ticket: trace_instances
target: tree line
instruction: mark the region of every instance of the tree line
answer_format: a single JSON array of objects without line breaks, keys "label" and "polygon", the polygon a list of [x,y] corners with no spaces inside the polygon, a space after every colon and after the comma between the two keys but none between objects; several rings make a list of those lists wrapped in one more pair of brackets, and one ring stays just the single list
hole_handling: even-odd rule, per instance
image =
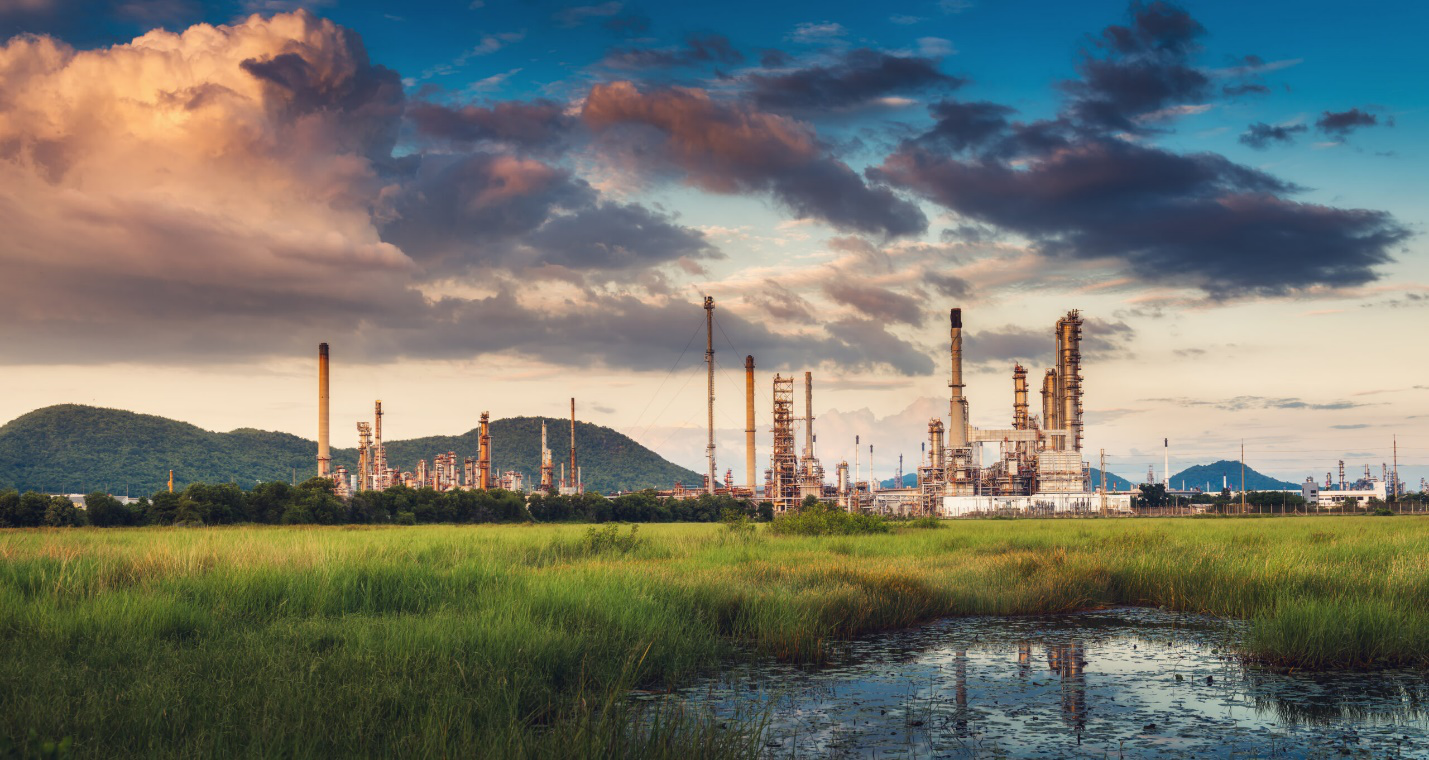
[{"label": "tree line", "polygon": [[382,491],[363,491],[345,500],[335,494],[331,480],[315,477],[295,486],[279,481],[263,483],[246,492],[234,484],[191,484],[179,492],[160,491],[129,505],[100,491],[86,495],[84,509],[77,508],[67,497],[32,492],[0,491],[0,527],[42,527],[178,525],[191,526],[249,523],[268,524],[388,524],[559,522],[716,522],[729,510],[767,520],[772,518],[772,505],[707,494],[691,500],[660,498],[653,490],[607,498],[594,492],[570,496],[520,493],[497,489],[439,492],[433,489],[399,486]]}]

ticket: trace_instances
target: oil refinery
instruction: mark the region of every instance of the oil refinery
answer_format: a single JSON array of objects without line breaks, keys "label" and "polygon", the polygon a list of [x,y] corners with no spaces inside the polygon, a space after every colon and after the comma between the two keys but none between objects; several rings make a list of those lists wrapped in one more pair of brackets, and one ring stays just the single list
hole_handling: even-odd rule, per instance
[{"label": "oil refinery", "polygon": [[[901,454],[895,488],[882,488],[873,473],[874,446],[868,445],[866,478],[860,440],[855,436],[854,462],[840,461],[833,468],[832,480],[816,452],[813,372],[803,372],[803,409],[795,407],[795,375],[773,374],[770,413],[771,452],[761,480],[756,470],[755,357],[745,356],[745,484],[736,486],[730,469],[720,481],[716,467],[714,298],[705,297],[708,445],[707,472],[697,488],[678,483],[659,494],[672,498],[692,498],[706,493],[770,503],[776,514],[796,510],[810,496],[846,509],[895,516],[952,516],[1006,512],[1040,513],[1129,511],[1131,504],[1128,494],[1108,494],[1104,483],[1092,484],[1083,451],[1082,316],[1072,309],[1051,328],[1056,362],[1042,374],[1041,415],[1030,412],[1028,370],[1018,363],[1012,367],[1009,426],[983,429],[971,425],[963,375],[963,313],[959,307],[949,310],[948,416],[929,419],[914,485],[904,485]],[[575,398],[570,401],[570,458],[556,466],[543,421],[539,471],[533,483],[519,470],[495,471],[489,412],[480,415],[477,453],[459,460],[456,451],[439,452],[406,471],[391,465],[382,442],[383,402],[375,402],[372,422],[358,420],[358,471],[332,467],[329,434],[330,350],[323,342],[318,355],[318,474],[332,479],[339,496],[397,486],[446,490],[495,488],[569,495],[585,493],[575,443]],[[802,425],[802,443],[795,429]]]}]

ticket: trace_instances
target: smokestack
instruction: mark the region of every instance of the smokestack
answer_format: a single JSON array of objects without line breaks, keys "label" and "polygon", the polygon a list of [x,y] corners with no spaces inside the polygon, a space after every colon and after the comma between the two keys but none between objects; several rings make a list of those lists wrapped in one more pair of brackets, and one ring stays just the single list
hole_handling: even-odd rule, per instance
[{"label": "smokestack", "polygon": [[1165,486],[1168,491],[1170,490],[1169,473],[1169,438],[1163,438],[1164,456],[1164,463],[1163,467],[1164,471],[1163,475]]},{"label": "smokestack", "polygon": [[756,465],[755,440],[756,430],[754,400],[755,396],[754,374],[755,364],[752,355],[748,355],[745,362],[746,382],[746,464],[748,487],[752,496],[756,495]]},{"label": "smokestack", "polygon": [[319,344],[318,389],[318,450],[317,457],[318,477],[330,477],[331,460],[329,442],[329,345],[324,342]]},{"label": "smokestack", "polygon": [[953,308],[950,312],[950,342],[951,366],[949,386],[951,390],[950,403],[950,426],[947,432],[948,444],[951,448],[959,449],[967,447],[967,403],[963,394],[964,386],[962,375],[962,324],[960,308]]},{"label": "smokestack", "polygon": [[1013,424],[1015,429],[1024,430],[1029,428],[1027,370],[1019,364],[1015,364],[1013,373],[1014,387],[1014,411]]},{"label": "smokestack", "polygon": [[570,473],[573,481],[571,485],[574,491],[578,492],[579,483],[577,462],[576,445],[576,424],[575,399],[571,397],[570,444]]}]

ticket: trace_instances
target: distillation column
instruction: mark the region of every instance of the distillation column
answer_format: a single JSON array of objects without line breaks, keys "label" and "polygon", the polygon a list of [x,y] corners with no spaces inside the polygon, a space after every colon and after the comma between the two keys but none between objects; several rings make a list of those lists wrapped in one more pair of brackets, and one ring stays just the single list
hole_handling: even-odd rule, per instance
[{"label": "distillation column", "polygon": [[1015,364],[1013,373],[1014,387],[1014,410],[1013,425],[1015,429],[1025,430],[1030,428],[1029,419],[1027,373],[1026,369],[1019,364]]},{"label": "distillation column", "polygon": [[949,448],[956,449],[966,448],[968,444],[968,412],[967,401],[964,395],[964,386],[962,374],[962,324],[960,308],[952,308],[950,314],[950,390],[950,423],[947,431],[947,444]]},{"label": "distillation column", "polygon": [[1072,310],[1062,319],[1058,321],[1059,375],[1061,390],[1061,423],[1067,434],[1063,448],[1080,451],[1082,444],[1082,380],[1080,372],[1080,341],[1083,321],[1076,310]]},{"label": "distillation column", "polygon": [[752,355],[748,355],[745,362],[746,382],[746,457],[747,482],[751,498],[757,494],[756,485],[756,429],[754,400],[755,396],[755,385],[754,374],[755,364]]},{"label": "distillation column", "polygon": [[373,457],[373,464],[375,483],[374,490],[384,490],[392,485],[389,478],[387,461],[385,455],[385,449],[382,442],[382,426],[383,412],[381,400],[375,400]]},{"label": "distillation column", "polygon": [[330,478],[331,459],[329,441],[329,345],[324,342],[319,344],[318,389],[318,444],[317,461],[318,477]]},{"label": "distillation column", "polygon": [[478,454],[479,488],[483,490],[491,489],[492,485],[491,458],[491,446],[489,428],[489,412],[483,412],[480,417],[479,429]]}]

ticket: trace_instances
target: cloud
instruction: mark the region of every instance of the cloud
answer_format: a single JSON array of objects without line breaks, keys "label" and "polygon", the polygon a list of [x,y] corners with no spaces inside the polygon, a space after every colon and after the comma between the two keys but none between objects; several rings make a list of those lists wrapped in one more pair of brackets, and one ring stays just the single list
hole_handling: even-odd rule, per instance
[{"label": "cloud", "polygon": [[717,101],[702,89],[673,87],[643,91],[630,81],[594,85],[586,100],[582,114],[585,124],[605,141],[608,156],[646,170],[682,175],[688,184],[716,193],[766,193],[797,216],[818,218],[839,229],[893,236],[922,232],[927,222],[915,205],[899,198],[887,189],[868,185],[844,163],[834,158],[807,124],[740,104]]},{"label": "cloud", "polygon": [[1267,94],[1270,92],[1270,88],[1262,84],[1254,83],[1241,83],[1243,84],[1225,85],[1222,88],[1222,93],[1228,96],[1233,97],[1248,95],[1256,95]]},{"label": "cloud", "polygon": [[907,324],[915,327],[927,322],[928,312],[918,300],[907,295],[864,282],[855,282],[842,278],[824,284],[824,294],[837,304],[850,306],[865,316],[882,322]]},{"label": "cloud", "polygon": [[923,136],[910,140],[868,173],[871,177],[913,191],[967,218],[1027,236],[1045,256],[1081,259],[1120,258],[1132,274],[1145,281],[1196,287],[1217,298],[1246,293],[1279,294],[1316,285],[1352,286],[1377,279],[1376,267],[1391,261],[1390,251],[1409,237],[1410,231],[1384,211],[1344,209],[1289,200],[1300,187],[1211,153],[1179,154],[1148,145],[1072,130],[1058,122],[1008,123],[1005,110],[990,104],[938,105],[932,112],[947,115]]},{"label": "cloud", "polygon": [[617,0],[612,0],[605,3],[567,7],[555,13],[553,18],[561,25],[567,27],[576,27],[594,19],[598,19],[616,17],[622,10],[623,4]]},{"label": "cloud", "polygon": [[963,85],[963,80],[941,73],[932,57],[897,56],[868,49],[857,49],[845,53],[829,64],[813,66],[773,75],[754,73],[746,77],[750,97],[756,106],[764,110],[797,113],[813,113],[850,110],[869,106],[888,96],[913,94],[935,88],[951,89]]},{"label": "cloud", "polygon": [[574,119],[566,114],[564,105],[548,100],[526,101],[501,101],[484,107],[473,105],[453,107],[422,101],[411,103],[407,108],[407,115],[422,136],[459,144],[478,144],[493,143],[528,150],[541,150],[554,148],[563,142],[574,125]]},{"label": "cloud", "polygon": [[1340,112],[1325,111],[1316,122],[1316,126],[1321,132],[1342,140],[1358,129],[1379,125],[1379,119],[1375,114],[1356,108],[1352,108],[1346,111]]},{"label": "cloud", "polygon": [[746,58],[730,42],[725,36],[717,34],[689,35],[681,48],[621,48],[610,51],[601,61],[602,65],[616,69],[631,70],[668,68],[697,65],[708,63],[731,64],[742,63]]},{"label": "cloud", "polygon": [[[1056,338],[1053,324],[1042,330],[1008,325],[990,330],[968,330],[964,340],[965,361],[970,365],[987,367],[1004,365],[1015,361],[1024,363],[1030,367],[1053,364],[1056,360]],[[1134,329],[1124,323],[1084,317],[1083,337],[1081,348],[1083,358],[1095,360],[1109,359],[1125,353],[1126,347],[1135,335]]]},{"label": "cloud", "polygon": [[1257,122],[1249,125],[1246,132],[1239,137],[1239,142],[1257,150],[1265,150],[1274,142],[1285,144],[1294,144],[1294,135],[1308,131],[1308,127],[1302,124],[1290,125],[1270,125],[1265,123]]},{"label": "cloud", "polygon": [[1072,96],[1069,113],[1078,120],[1095,128],[1139,132],[1138,118],[1180,104],[1200,102],[1207,96],[1210,79],[1191,64],[1191,56],[1199,51],[1199,40],[1206,30],[1184,10],[1169,3],[1158,2],[1132,4],[1128,25],[1109,25],[1084,49],[1078,68],[1080,79],[1063,83],[1063,89]]},{"label": "cloud", "polygon": [[1244,395],[1225,399],[1210,400],[1181,397],[1175,398],[1153,398],[1146,401],[1160,402],[1178,406],[1199,406],[1210,407],[1225,411],[1239,411],[1269,409],[1329,411],[1357,408],[1366,405],[1353,402],[1336,402],[1314,403],[1293,397],[1269,397]]},{"label": "cloud", "polygon": [[790,39],[803,43],[821,43],[840,39],[847,35],[847,31],[841,24],[830,22],[816,23],[812,22],[805,22],[797,25],[790,35]]}]

